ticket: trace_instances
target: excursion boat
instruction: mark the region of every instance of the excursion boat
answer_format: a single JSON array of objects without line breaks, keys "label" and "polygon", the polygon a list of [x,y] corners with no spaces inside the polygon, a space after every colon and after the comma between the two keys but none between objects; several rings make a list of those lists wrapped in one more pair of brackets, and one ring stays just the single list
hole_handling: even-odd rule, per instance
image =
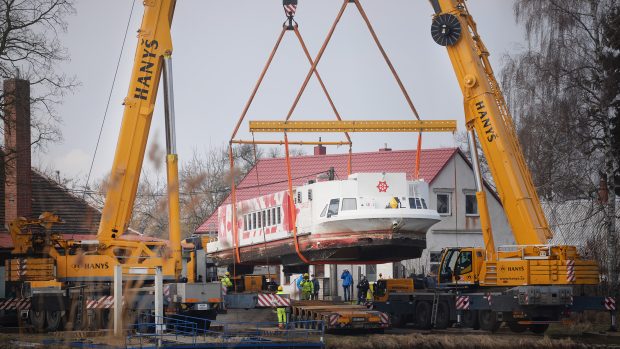
[{"label": "excursion boat", "polygon": [[[383,263],[418,258],[426,246],[426,233],[431,226],[440,221],[440,216],[436,211],[428,208],[429,186],[424,180],[408,181],[405,173],[355,173],[344,180],[322,181],[312,181],[293,190],[295,217],[291,214],[289,191],[282,191],[238,202],[236,207],[237,239],[233,237],[233,212],[231,204],[220,206],[218,213],[218,239],[207,244],[207,253],[217,264],[223,266],[233,264],[237,249],[242,265],[276,265],[292,266],[304,264],[301,256],[312,263],[343,264]],[[294,233],[293,221],[298,229]]]}]

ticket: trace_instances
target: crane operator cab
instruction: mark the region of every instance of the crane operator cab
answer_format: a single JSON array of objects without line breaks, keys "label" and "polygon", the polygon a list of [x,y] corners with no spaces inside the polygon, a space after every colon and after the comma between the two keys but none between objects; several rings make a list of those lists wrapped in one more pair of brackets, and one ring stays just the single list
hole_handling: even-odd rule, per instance
[{"label": "crane operator cab", "polygon": [[452,286],[463,286],[477,284],[479,273],[483,260],[483,249],[467,247],[468,248],[451,248],[442,250],[442,255],[439,276],[439,287]]}]

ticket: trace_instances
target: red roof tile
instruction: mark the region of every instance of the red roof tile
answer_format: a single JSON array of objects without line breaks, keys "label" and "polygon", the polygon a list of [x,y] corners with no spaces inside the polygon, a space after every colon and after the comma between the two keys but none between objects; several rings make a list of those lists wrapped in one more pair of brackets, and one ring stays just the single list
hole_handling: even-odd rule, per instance
[{"label": "red roof tile", "polygon": [[[274,158],[272,159],[260,159],[256,166],[251,170],[239,184],[237,188],[237,202],[259,196],[284,190],[288,188],[288,182],[285,158]],[[408,173],[408,179],[412,178],[416,160],[416,150],[405,150],[401,151],[388,151],[353,153],[352,158],[352,173],[358,173],[379,172]],[[315,179],[318,174],[327,172],[330,167],[334,167],[337,179],[347,179],[347,172],[348,154],[333,154],[335,155],[300,156],[291,158],[291,167],[294,186],[302,185],[311,179]],[[420,169],[420,177],[431,183],[456,152],[459,148],[438,148],[421,150]],[[216,230],[217,224],[217,209],[195,232],[204,233]],[[230,204],[230,197],[227,197],[223,204]]]}]

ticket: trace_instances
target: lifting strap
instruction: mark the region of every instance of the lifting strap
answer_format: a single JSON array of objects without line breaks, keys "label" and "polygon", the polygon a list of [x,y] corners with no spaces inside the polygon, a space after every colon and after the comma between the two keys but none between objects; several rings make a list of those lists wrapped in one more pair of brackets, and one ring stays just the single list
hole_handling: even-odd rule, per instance
[{"label": "lifting strap", "polygon": [[292,181],[291,166],[289,152],[288,139],[286,131],[284,134],[285,144],[285,156],[286,160],[288,181],[289,201],[289,221],[292,226],[294,243],[296,252],[298,256],[303,262],[307,264],[311,264],[309,260],[302,254],[299,244],[297,235],[296,220],[296,213],[297,215],[294,199]]}]

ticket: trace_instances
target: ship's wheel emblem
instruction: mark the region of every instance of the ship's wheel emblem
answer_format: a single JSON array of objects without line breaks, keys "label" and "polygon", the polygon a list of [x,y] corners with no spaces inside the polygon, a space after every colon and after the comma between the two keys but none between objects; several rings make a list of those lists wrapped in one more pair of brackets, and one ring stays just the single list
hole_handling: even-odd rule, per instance
[{"label": "ship's wheel emblem", "polygon": [[389,187],[386,181],[379,181],[377,187],[380,193],[381,192],[387,192],[387,190]]}]

